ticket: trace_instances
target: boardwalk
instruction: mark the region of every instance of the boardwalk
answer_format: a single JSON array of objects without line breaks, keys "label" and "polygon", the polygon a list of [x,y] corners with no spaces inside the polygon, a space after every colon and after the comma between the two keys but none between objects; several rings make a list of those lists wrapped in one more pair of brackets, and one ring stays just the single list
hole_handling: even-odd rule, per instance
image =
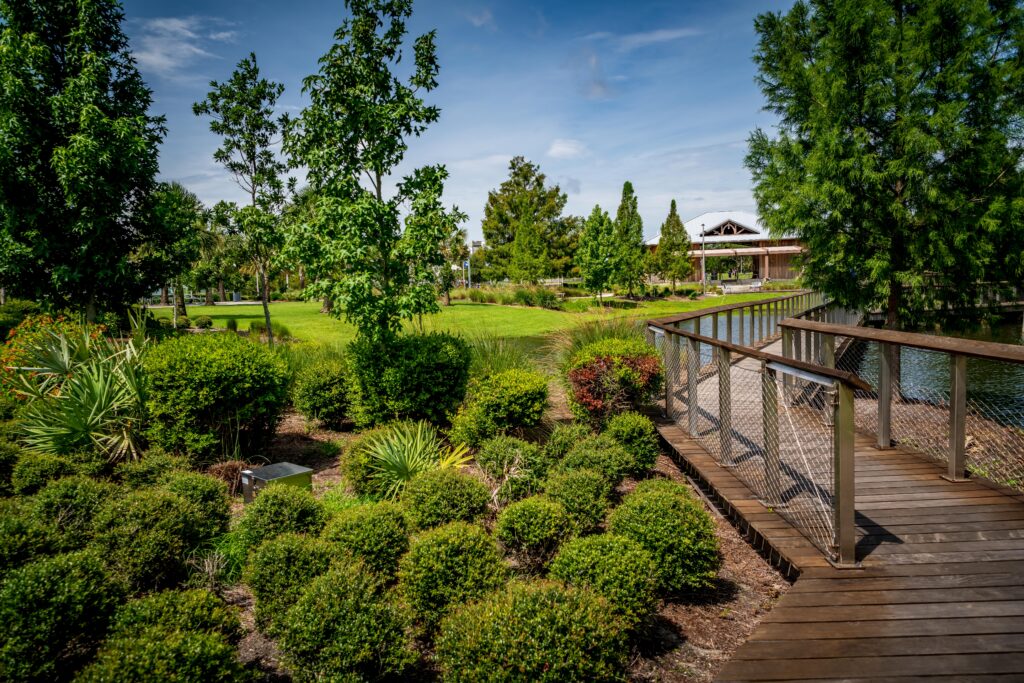
[{"label": "boardwalk", "polygon": [[945,680],[998,681],[1024,680],[1024,496],[977,482],[952,483],[940,478],[943,470],[913,454],[896,449],[877,451],[866,437],[858,437],[856,445],[856,502],[860,569],[834,569],[819,550],[785,519],[764,507],[734,474],[721,466],[673,422],[665,420],[658,428],[680,466],[700,482],[751,540],[798,580],[719,674],[719,680],[910,680],[927,677]]}]

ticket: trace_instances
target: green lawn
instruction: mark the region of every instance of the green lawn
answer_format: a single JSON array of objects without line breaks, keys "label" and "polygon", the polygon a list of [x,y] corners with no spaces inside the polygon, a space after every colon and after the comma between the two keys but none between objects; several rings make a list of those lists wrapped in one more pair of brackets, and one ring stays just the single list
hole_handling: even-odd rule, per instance
[{"label": "green lawn", "polygon": [[[711,297],[700,301],[682,301],[620,302],[621,307],[572,312],[456,301],[451,307],[442,307],[441,313],[425,317],[423,323],[424,330],[442,330],[460,333],[467,336],[494,336],[510,338],[539,338],[580,323],[594,320],[626,317],[648,319],[703,308],[771,297],[772,292]],[[319,302],[282,302],[271,304],[271,319],[285,325],[296,338],[306,341],[329,343],[348,342],[354,335],[354,328],[343,321],[321,314]],[[190,318],[206,315],[214,319],[214,327],[224,327],[228,318],[236,318],[240,330],[246,330],[252,320],[263,320],[262,308],[259,304],[247,305],[189,306],[187,311]],[[153,310],[157,317],[171,317],[170,307]]]}]

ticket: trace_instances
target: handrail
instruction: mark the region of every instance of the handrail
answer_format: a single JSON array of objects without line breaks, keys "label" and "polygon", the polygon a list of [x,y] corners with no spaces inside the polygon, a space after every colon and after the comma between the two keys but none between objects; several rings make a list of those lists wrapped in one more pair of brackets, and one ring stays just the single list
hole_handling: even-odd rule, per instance
[{"label": "handrail", "polygon": [[890,344],[1002,362],[1024,363],[1024,346],[992,342],[981,341],[855,326],[826,323],[794,318],[787,318],[779,322],[780,327],[855,338],[864,340]]},{"label": "handrail", "polygon": [[797,290],[791,294],[723,305],[715,307],[700,309],[662,318],[651,319],[650,323],[671,324],[726,312],[752,306],[772,303],[791,299],[812,293],[811,290]]}]

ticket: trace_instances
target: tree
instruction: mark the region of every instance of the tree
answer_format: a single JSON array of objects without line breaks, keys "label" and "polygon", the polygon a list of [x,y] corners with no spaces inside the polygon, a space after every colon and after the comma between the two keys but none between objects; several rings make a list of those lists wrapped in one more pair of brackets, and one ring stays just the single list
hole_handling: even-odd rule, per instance
[{"label": "tree", "polygon": [[139,251],[150,242],[158,252],[162,237],[151,222],[151,202],[158,166],[157,149],[165,131],[162,118],[149,115],[151,92],[142,81],[121,26],[124,13],[116,0],[5,0],[0,5],[0,140],[0,285],[16,284],[20,294],[61,306],[82,307],[91,321],[99,308],[124,304],[160,284],[151,271],[161,264],[139,257]]},{"label": "tree", "polygon": [[237,184],[249,195],[250,205],[240,208],[232,204],[222,203],[217,213],[222,222],[243,236],[246,253],[260,281],[261,297],[269,345],[274,344],[269,307],[269,281],[274,258],[285,242],[279,214],[284,200],[285,182],[281,179],[288,167],[278,157],[274,150],[280,131],[287,121],[287,116],[274,117],[274,108],[285,87],[261,77],[255,54],[251,54],[241,60],[226,83],[210,82],[210,91],[204,100],[193,105],[194,115],[211,117],[210,130],[222,138],[222,144],[214,153],[214,160],[223,165],[233,176]]},{"label": "tree", "polygon": [[557,185],[546,187],[546,176],[540,171],[538,166],[527,161],[521,156],[516,156],[509,163],[509,176],[496,191],[490,191],[485,205],[482,226],[484,238],[489,251],[488,259],[496,279],[502,279],[510,275],[509,271],[516,234],[523,225],[530,225],[537,229],[546,243],[552,243],[552,237],[564,232],[561,216],[568,196]]},{"label": "tree", "polygon": [[462,272],[463,264],[470,258],[470,252],[467,244],[468,234],[464,228],[457,228],[441,242],[441,251],[445,261],[437,270],[437,284],[438,290],[444,298],[445,306],[451,306],[451,291],[459,277],[455,274]]},{"label": "tree", "polygon": [[676,200],[672,199],[669,213],[661,228],[659,241],[652,258],[652,270],[664,279],[671,281],[673,293],[676,289],[677,280],[684,280],[691,274],[693,269],[689,251],[690,245],[690,239],[677,212]]},{"label": "tree", "polygon": [[509,277],[516,282],[535,284],[547,274],[549,268],[548,253],[544,240],[536,223],[528,218],[519,225],[512,246],[511,258],[508,270]]},{"label": "tree", "polygon": [[807,248],[803,260],[805,285],[822,290],[843,307],[884,310],[889,328],[920,321],[932,313],[974,307],[986,281],[1019,280],[1024,268],[1021,116],[1024,112],[1024,10],[1019,2],[856,0],[827,1],[798,2],[786,13],[769,13],[757,17],[759,82],[770,110],[780,117],[776,138],[758,129],[751,135],[747,165],[752,170],[761,218],[775,236],[795,234]]},{"label": "tree", "polygon": [[614,273],[614,226],[607,212],[602,211],[600,206],[595,205],[583,228],[579,241],[579,247],[576,253],[576,264],[580,272],[584,288],[598,295],[599,301],[603,291],[607,288]]},{"label": "tree", "polygon": [[548,234],[544,236],[544,241],[547,246],[550,274],[557,277],[574,277],[575,263],[575,256],[585,219],[581,217],[568,215],[551,224],[551,228]]},{"label": "tree", "polygon": [[206,230],[206,209],[197,196],[177,182],[159,184],[155,194],[154,221],[161,226],[163,234],[176,237],[155,255],[165,268],[163,282],[172,282],[175,294],[175,316],[187,316],[185,304],[182,294],[182,279],[200,257],[204,247],[208,247],[212,237]]},{"label": "tree", "polygon": [[[405,83],[392,72],[401,59],[407,19],[411,16],[412,0],[348,0],[351,15],[335,32],[335,43],[321,59],[319,72],[305,79],[303,89],[311,103],[289,127],[284,145],[295,161],[307,167],[309,181],[320,197],[314,217],[304,232],[306,261],[320,273],[332,275],[312,285],[318,293],[330,297],[363,337],[386,343],[401,327],[401,321],[438,311],[434,269],[445,263],[440,244],[467,218],[457,208],[445,209],[440,201],[448,171],[441,165],[421,167],[402,179],[392,197],[384,197],[383,182],[404,157],[409,137],[419,135],[440,116],[438,107],[425,104],[419,93],[432,91],[437,85],[438,66],[434,31],[418,36],[412,45],[413,63]],[[403,228],[399,215],[402,208],[406,211]],[[369,183],[369,191],[360,184],[360,178]]]},{"label": "tree", "polygon": [[614,223],[613,239],[614,251],[614,268],[611,283],[625,290],[631,297],[637,290],[642,288],[645,271],[645,250],[642,220],[638,211],[638,201],[631,182],[626,181],[623,186],[622,195]]}]

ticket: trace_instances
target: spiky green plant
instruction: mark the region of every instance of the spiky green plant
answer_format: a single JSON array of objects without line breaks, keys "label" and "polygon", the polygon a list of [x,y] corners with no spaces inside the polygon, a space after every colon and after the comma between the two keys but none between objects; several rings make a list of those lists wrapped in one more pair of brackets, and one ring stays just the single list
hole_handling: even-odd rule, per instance
[{"label": "spiky green plant", "polygon": [[377,490],[387,499],[396,499],[411,479],[424,472],[437,468],[457,468],[463,466],[471,460],[466,445],[444,446],[435,428],[425,421],[413,422],[399,422],[372,436],[367,451]]},{"label": "spiky green plant", "polygon": [[471,357],[470,372],[473,378],[482,378],[512,369],[529,370],[533,369],[533,364],[522,345],[518,340],[496,337],[479,336],[469,340]]}]

